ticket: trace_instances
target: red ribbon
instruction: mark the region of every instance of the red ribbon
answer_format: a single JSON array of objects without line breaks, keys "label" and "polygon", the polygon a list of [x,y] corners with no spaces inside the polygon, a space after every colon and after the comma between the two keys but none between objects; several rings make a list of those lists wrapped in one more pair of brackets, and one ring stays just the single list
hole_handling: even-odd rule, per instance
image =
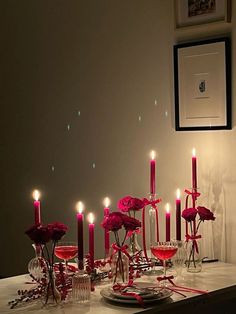
[{"label": "red ribbon", "polygon": [[193,248],[195,248],[197,253],[199,253],[197,241],[196,240],[201,238],[201,235],[192,235],[187,234],[185,235],[187,243],[190,239],[191,240],[193,241]]},{"label": "red ribbon", "polygon": [[143,298],[138,294],[134,292],[125,292],[125,289],[129,287],[133,287],[135,286],[133,282],[133,280],[128,280],[130,281],[126,284],[121,285],[123,284],[118,283],[114,285],[113,286],[113,290],[116,292],[120,292],[121,295],[127,296],[131,296],[135,297],[139,304],[144,308],[145,306],[143,300]]},{"label": "red ribbon", "polygon": [[126,255],[130,260],[131,258],[131,257],[127,251],[128,247],[128,245],[118,246],[115,242],[114,244],[113,242],[112,247],[114,251],[113,254],[117,253],[116,252],[120,251]]},{"label": "red ribbon", "polygon": [[157,277],[157,281],[160,282],[164,280],[168,280],[171,284],[174,287],[165,287],[165,289],[168,289],[177,293],[185,297],[186,297],[182,292],[189,292],[203,294],[207,294],[208,292],[208,291],[196,289],[191,288],[178,285],[176,285],[173,281],[174,277],[172,276],[163,276],[161,277]]},{"label": "red ribbon", "polygon": [[157,208],[156,205],[157,204],[161,202],[161,199],[160,198],[156,200],[150,200],[149,202],[149,200],[145,198],[143,199],[144,207],[148,205],[150,205],[154,208],[156,209]]}]

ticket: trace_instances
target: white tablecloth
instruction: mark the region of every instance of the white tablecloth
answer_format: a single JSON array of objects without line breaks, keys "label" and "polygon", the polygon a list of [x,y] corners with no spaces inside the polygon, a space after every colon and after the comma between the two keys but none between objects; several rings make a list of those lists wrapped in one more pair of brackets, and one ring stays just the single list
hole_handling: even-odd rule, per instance
[{"label": "white tablecloth", "polygon": [[[100,295],[100,290],[106,286],[104,285],[96,286],[95,291],[91,293],[91,301],[87,304],[66,304],[60,307],[48,309],[42,308],[42,304],[39,300],[28,305],[19,306],[11,310],[7,303],[17,297],[17,289],[29,289],[29,284],[24,283],[30,280],[29,275],[22,275],[20,276],[12,277],[0,280],[0,314],[11,313],[11,314],[18,313],[22,313],[43,314],[47,313],[54,314],[58,314],[62,313],[69,314],[81,314],[130,314],[145,311],[137,305],[136,307],[124,305],[114,304],[107,303]],[[215,263],[203,264],[202,272],[194,274],[188,273],[184,270],[182,274],[183,276],[179,283],[185,286],[209,291],[209,292],[236,285],[236,265],[217,262]],[[153,304],[152,303],[150,309],[153,308],[153,314],[159,308],[161,307],[164,302],[177,302],[184,298],[175,293],[167,300]],[[140,280],[145,281],[156,282],[155,276],[143,276]],[[187,293],[187,298],[193,298],[198,294],[191,293]]]}]

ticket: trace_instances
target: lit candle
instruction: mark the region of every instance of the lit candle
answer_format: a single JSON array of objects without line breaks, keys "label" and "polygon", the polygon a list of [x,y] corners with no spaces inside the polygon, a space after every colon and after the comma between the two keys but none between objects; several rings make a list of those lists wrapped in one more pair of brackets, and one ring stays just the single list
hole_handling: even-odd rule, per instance
[{"label": "lit candle", "polygon": [[89,227],[89,249],[90,261],[91,269],[94,269],[94,225],[94,217],[93,213],[89,213],[88,215]]},{"label": "lit candle", "polygon": [[38,190],[34,190],[33,192],[34,204],[34,215],[35,225],[41,224],[41,217],[40,206],[40,202],[39,200],[40,194]]},{"label": "lit candle", "polygon": [[166,241],[170,241],[170,206],[168,202],[166,205]]},{"label": "lit candle", "polygon": [[181,240],[181,206],[180,193],[180,189],[177,189],[176,196],[176,240]]},{"label": "lit candle", "polygon": [[77,232],[78,250],[78,266],[79,270],[83,270],[84,268],[83,258],[84,258],[83,238],[83,210],[84,206],[82,202],[78,202],[76,208],[78,212],[77,215]]},{"label": "lit candle", "polygon": [[151,152],[150,156],[151,154],[150,167],[150,192],[151,194],[155,194],[155,188],[156,190],[155,183],[155,167],[156,163],[155,158],[155,151],[151,151]]},{"label": "lit candle", "polygon": [[[105,252],[105,256],[108,256],[109,255],[110,245],[110,238],[109,231],[105,229],[104,232],[104,240]],[[107,197],[105,197],[104,202],[104,218],[109,215],[110,209],[109,210],[110,203],[110,199]]]},{"label": "lit candle", "polygon": [[195,191],[197,188],[197,163],[196,152],[195,148],[193,148],[192,153],[192,187]]}]

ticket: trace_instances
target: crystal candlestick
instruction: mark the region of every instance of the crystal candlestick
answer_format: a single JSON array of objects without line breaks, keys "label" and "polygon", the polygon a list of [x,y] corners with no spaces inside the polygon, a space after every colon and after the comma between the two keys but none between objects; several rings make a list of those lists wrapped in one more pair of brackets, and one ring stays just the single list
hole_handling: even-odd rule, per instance
[{"label": "crystal candlestick", "polygon": [[78,303],[82,303],[86,302],[90,300],[91,286],[91,279],[89,275],[85,272],[82,270],[80,270],[73,276],[72,281],[72,294],[73,302]]}]

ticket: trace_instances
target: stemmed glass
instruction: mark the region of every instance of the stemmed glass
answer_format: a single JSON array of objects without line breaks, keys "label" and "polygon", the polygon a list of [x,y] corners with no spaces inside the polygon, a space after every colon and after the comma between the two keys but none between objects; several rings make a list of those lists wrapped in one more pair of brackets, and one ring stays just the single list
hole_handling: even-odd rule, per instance
[{"label": "stemmed glass", "polygon": [[76,242],[66,242],[60,241],[56,244],[54,253],[57,258],[64,260],[65,266],[65,273],[68,274],[68,261],[76,257],[78,253],[78,247]]},{"label": "stemmed glass", "polygon": [[[166,276],[166,260],[167,260],[173,257],[176,253],[178,249],[178,245],[176,241],[167,241],[165,242],[155,242],[155,243],[151,245],[151,251],[154,256],[159,259],[163,261],[164,279]],[[166,280],[163,280],[163,284],[165,288],[167,285],[167,284]]]}]

